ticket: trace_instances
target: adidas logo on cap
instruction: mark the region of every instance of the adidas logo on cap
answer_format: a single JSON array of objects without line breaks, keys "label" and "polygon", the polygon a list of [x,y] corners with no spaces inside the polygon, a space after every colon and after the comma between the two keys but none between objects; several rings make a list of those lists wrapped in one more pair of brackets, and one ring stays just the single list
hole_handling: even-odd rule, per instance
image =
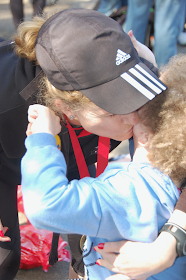
[{"label": "adidas logo on cap", "polygon": [[119,49],[117,50],[116,61],[116,65],[119,65],[125,61],[131,58],[131,55],[124,52]]}]

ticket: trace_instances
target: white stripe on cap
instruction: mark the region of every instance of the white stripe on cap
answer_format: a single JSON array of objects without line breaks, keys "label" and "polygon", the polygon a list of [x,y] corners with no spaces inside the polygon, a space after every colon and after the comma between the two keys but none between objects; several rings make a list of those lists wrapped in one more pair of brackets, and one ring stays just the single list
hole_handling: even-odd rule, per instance
[{"label": "white stripe on cap", "polygon": [[158,94],[159,94],[163,91],[158,87],[156,86],[150,81],[141,74],[136,70],[134,68],[130,68],[132,69],[129,69],[129,73],[130,72],[136,77],[150,88],[155,92]]},{"label": "white stripe on cap", "polygon": [[150,100],[152,100],[155,96],[155,94],[154,94],[147,89],[143,86],[131,76],[128,73],[124,73],[120,76],[125,80],[140,92]]},{"label": "white stripe on cap", "polygon": [[162,84],[156,79],[151,75],[144,69],[138,64],[136,64],[135,67],[136,68],[150,79],[163,90],[166,90],[166,87]]}]

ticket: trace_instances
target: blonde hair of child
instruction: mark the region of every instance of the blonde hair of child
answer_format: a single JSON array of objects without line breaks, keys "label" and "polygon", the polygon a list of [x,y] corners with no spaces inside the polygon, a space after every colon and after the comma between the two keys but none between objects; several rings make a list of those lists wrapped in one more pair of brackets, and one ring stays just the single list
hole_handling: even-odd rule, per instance
[{"label": "blonde hair of child", "polygon": [[170,177],[176,184],[182,181],[186,176],[186,55],[181,55],[173,57],[170,61],[161,71],[161,80],[168,86],[168,90],[155,98],[146,105],[144,106],[145,110],[141,117],[141,121],[152,130],[153,134],[154,134],[150,142],[150,146],[148,158],[153,167],[160,169],[165,174],[169,175]]}]

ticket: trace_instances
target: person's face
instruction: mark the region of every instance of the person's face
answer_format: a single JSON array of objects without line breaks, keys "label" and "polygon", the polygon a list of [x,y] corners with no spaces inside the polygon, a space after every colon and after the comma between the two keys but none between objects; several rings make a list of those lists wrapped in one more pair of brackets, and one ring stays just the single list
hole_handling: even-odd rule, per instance
[{"label": "person's face", "polygon": [[133,126],[138,123],[139,119],[137,111],[133,112],[129,114],[121,115],[114,115],[98,107],[94,107],[92,108],[85,108],[79,111],[74,113],[76,122],[76,123],[73,124],[78,124],[78,122],[86,130],[91,133],[101,136],[111,138],[118,141],[122,141],[130,138],[133,134]]},{"label": "person's face", "polygon": [[142,123],[138,122],[138,124],[134,125],[133,130],[133,136],[135,140],[135,138],[137,139],[141,139],[142,136],[146,133],[147,133],[147,129]]}]

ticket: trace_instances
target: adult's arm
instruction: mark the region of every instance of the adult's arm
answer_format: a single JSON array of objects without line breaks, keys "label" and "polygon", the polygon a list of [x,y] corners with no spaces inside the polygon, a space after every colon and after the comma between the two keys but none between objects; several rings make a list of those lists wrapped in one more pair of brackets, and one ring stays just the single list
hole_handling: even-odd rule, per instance
[{"label": "adult's arm", "polygon": [[[59,132],[61,128],[59,119],[52,111],[45,107],[40,105],[34,105],[29,107],[29,123],[27,133],[29,137],[25,140],[27,151],[22,160],[22,187],[25,212],[28,218],[33,225],[38,228],[45,228],[54,232],[83,234],[96,236],[100,225],[100,207],[97,192],[90,184],[95,180],[92,178],[85,178],[79,181],[77,180],[68,181],[66,174],[67,168],[63,154],[58,149],[56,143],[55,135]],[[103,183],[103,188],[105,192],[105,184]],[[87,207],[89,210],[87,215]],[[91,216],[91,224],[89,222]],[[94,226],[92,229],[92,223]]]},{"label": "adult's arm", "polygon": [[[117,273],[122,273],[108,278],[108,280],[139,279],[145,279],[152,275],[160,272],[173,265],[174,262],[177,255],[176,250],[176,239],[170,234],[166,232],[162,232],[158,237],[153,243],[146,243],[125,241],[113,242],[105,243],[103,249],[99,249],[96,245],[95,250],[100,253],[103,257],[103,259],[97,260],[99,264]],[[174,223],[180,226],[186,230],[186,189],[183,189],[174,211],[169,221]]]}]

